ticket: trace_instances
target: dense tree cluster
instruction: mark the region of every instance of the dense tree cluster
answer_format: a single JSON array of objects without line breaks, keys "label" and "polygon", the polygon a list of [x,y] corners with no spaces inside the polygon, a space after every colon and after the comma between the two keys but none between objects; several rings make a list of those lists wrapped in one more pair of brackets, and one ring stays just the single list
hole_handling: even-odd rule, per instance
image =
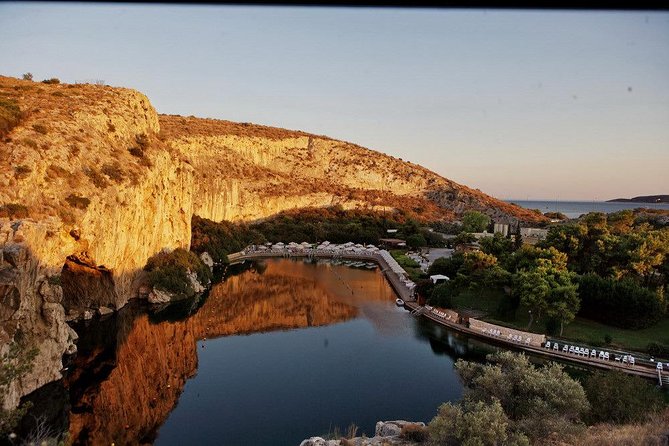
[{"label": "dense tree cluster", "polygon": [[240,251],[250,244],[261,244],[267,241],[263,234],[243,224],[235,224],[225,221],[217,223],[197,216],[193,216],[192,221],[192,231],[191,250],[199,254],[207,252],[216,263],[228,263],[227,255],[236,252]]},{"label": "dense tree cluster", "polygon": [[[522,311],[529,317],[528,329],[539,320],[550,333],[562,333],[565,325],[572,321],[577,315],[617,327],[638,329],[653,325],[666,315],[667,307],[665,293],[669,269],[669,228],[659,224],[648,215],[630,211],[622,211],[613,214],[590,213],[575,221],[559,223],[550,227],[547,238],[536,246],[525,245],[499,233],[479,240],[480,252],[455,253],[451,258],[437,259],[431,266],[427,274],[444,274],[450,277],[447,303],[462,290],[498,289],[505,296],[499,304],[498,316],[503,317]],[[452,244],[475,241],[474,235],[463,231]],[[447,292],[442,289],[432,302],[441,302]],[[427,297],[431,298],[432,288],[426,287]]]}]

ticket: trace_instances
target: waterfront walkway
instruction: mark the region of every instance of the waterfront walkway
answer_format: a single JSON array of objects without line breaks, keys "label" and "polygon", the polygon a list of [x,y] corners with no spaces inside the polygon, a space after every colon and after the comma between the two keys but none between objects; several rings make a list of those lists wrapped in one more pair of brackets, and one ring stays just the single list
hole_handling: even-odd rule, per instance
[{"label": "waterfront walkway", "polygon": [[417,316],[421,316],[455,331],[484,340],[489,343],[577,364],[609,370],[619,370],[629,374],[657,380],[662,385],[669,385],[669,364],[656,363],[636,358],[632,354],[611,353],[598,350],[599,354],[592,354],[597,349],[591,349],[560,340],[547,340],[545,335],[520,331],[492,324],[472,318],[463,317],[453,310],[446,310],[419,305],[413,297],[413,289],[415,285],[398,267],[387,251],[366,249],[334,248],[323,249],[313,248],[290,248],[284,247],[261,250],[250,247],[240,252],[228,255],[231,264],[238,263],[248,260],[276,257],[286,257],[335,258],[370,261],[376,262],[396,294],[405,302],[405,308]]}]

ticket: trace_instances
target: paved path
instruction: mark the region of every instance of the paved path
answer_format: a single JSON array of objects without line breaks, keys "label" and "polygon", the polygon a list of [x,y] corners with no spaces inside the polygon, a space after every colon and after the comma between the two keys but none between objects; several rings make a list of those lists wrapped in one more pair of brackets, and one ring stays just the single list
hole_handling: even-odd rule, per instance
[{"label": "paved path", "polygon": [[[247,260],[276,257],[289,257],[340,258],[373,261],[379,264],[382,272],[398,296],[405,301],[405,307],[409,310],[429,319],[436,323],[462,333],[482,339],[489,343],[500,345],[513,349],[593,367],[610,370],[620,370],[626,373],[656,380],[664,381],[664,385],[669,385],[669,364],[665,366],[665,370],[660,373],[657,369],[642,364],[638,364],[633,366],[616,361],[612,357],[609,361],[596,358],[586,357],[542,347],[520,344],[503,338],[491,336],[482,332],[451,321],[445,320],[420,306],[412,299],[410,291],[398,275],[393,272],[383,257],[379,254],[371,252],[360,253],[323,251],[312,249],[302,250],[273,250],[235,253],[228,256],[231,264],[238,263]],[[506,331],[506,327],[499,326],[500,330]],[[561,346],[566,343],[558,341]]]}]

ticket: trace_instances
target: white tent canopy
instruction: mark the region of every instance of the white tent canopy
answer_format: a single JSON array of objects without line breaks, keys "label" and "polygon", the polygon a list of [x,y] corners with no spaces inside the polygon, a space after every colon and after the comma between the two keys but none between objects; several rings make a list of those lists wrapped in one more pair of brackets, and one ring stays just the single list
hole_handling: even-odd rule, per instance
[{"label": "white tent canopy", "polygon": [[435,275],[431,275],[430,277],[430,281],[431,279],[432,283],[436,283],[441,280],[447,281],[451,279],[447,276],[441,274],[437,274]]}]

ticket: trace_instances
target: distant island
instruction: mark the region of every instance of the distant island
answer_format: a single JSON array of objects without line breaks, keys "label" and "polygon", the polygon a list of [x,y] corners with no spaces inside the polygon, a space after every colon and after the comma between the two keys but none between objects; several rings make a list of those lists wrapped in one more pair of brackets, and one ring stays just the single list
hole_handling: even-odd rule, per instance
[{"label": "distant island", "polygon": [[647,196],[640,196],[634,197],[630,199],[624,198],[618,198],[606,201],[609,202],[627,202],[650,203],[669,203],[669,195],[651,195]]}]

